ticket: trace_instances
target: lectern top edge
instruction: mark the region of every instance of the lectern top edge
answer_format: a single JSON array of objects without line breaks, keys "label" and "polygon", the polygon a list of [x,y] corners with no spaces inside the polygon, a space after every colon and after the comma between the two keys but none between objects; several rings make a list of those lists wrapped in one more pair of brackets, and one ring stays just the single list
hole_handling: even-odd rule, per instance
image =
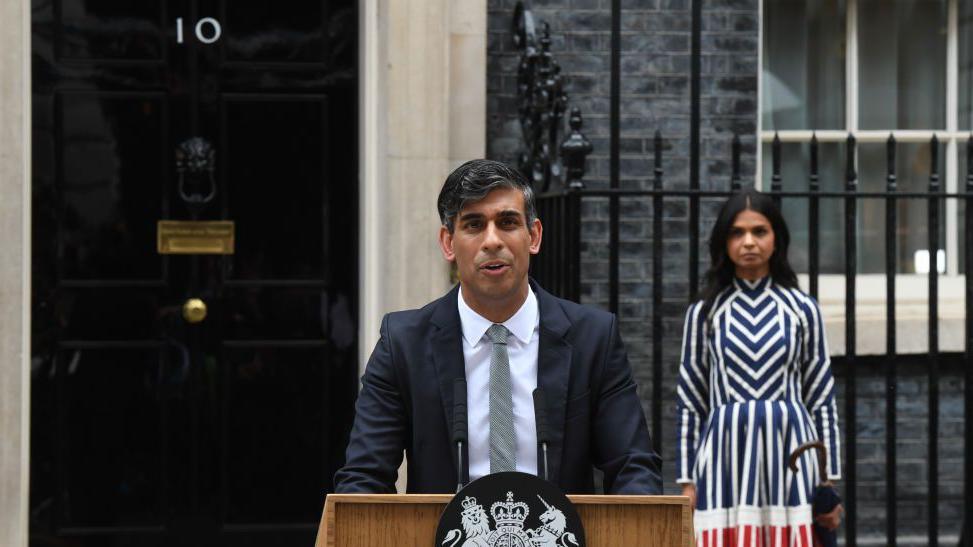
[{"label": "lectern top edge", "polygon": [[[418,503],[445,504],[452,500],[454,494],[329,494],[327,499],[334,503],[372,503],[376,502],[389,503],[403,503],[414,504]],[[623,505],[642,504],[689,505],[689,498],[684,496],[615,495],[569,495],[567,496],[574,504],[606,504]]]},{"label": "lectern top edge", "polygon": [[420,504],[424,503],[439,504],[446,504],[455,496],[452,494],[327,494],[327,500],[337,503],[371,503],[378,502],[387,503]]}]

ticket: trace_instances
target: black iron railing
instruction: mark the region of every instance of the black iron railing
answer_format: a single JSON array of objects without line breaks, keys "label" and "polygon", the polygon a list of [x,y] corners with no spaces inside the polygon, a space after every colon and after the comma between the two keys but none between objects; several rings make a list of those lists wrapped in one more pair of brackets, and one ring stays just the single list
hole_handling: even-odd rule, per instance
[{"label": "black iron railing", "polygon": [[[896,276],[898,261],[897,203],[917,200],[927,204],[928,252],[928,353],[920,357],[928,372],[928,433],[927,490],[928,544],[939,544],[939,392],[940,370],[938,306],[939,292],[937,258],[944,205],[949,200],[966,205],[964,238],[965,272],[973,272],[973,135],[966,144],[967,168],[965,190],[947,194],[941,186],[938,168],[939,140],[935,136],[929,141],[930,161],[928,184],[924,191],[898,191],[895,166],[897,143],[891,134],[886,145],[886,184],[883,192],[860,191],[857,164],[858,143],[853,135],[847,136],[843,191],[822,191],[818,165],[819,143],[815,137],[809,142],[810,163],[806,191],[785,191],[782,184],[780,140],[775,138],[771,147],[772,165],[770,193],[777,202],[805,201],[808,214],[808,292],[818,298],[820,270],[820,208],[822,200],[837,200],[844,205],[845,355],[836,374],[845,382],[843,420],[845,442],[844,491],[846,512],[845,543],[856,545],[858,517],[857,510],[856,436],[858,415],[856,388],[856,284],[860,203],[877,200],[885,203],[886,357],[884,361],[886,390],[885,427],[887,542],[896,545],[897,525],[896,425],[898,414],[895,397],[899,357],[896,352]],[[701,200],[726,197],[741,188],[739,139],[734,139],[731,177],[727,190],[707,190],[666,187],[664,177],[663,139],[657,132],[654,141],[652,184],[650,189],[589,189],[578,183],[568,188],[538,195],[539,211],[545,225],[545,251],[534,265],[534,274],[542,285],[565,297],[580,300],[582,288],[581,212],[587,200],[608,198],[613,201],[650,198],[652,233],[651,299],[652,369],[651,423],[654,443],[659,450],[665,424],[661,408],[664,400],[663,326],[666,283],[662,261],[679,259],[663,252],[663,205],[671,200],[688,201],[688,211],[698,210]],[[964,390],[965,426],[965,508],[973,507],[973,419],[973,389]],[[613,232],[608,244],[614,251],[608,254],[615,267],[609,268],[609,310],[619,313],[617,296],[620,284],[618,268],[618,206],[608,208]],[[965,314],[965,386],[973,386],[973,316]],[[686,257],[689,279],[697,279],[702,266],[692,243]],[[965,276],[965,309],[973,309],[973,275]],[[699,241],[701,226],[698,216],[689,220],[689,241]],[[695,299],[697,286],[690,280],[687,303]]]},{"label": "black iron railing", "polygon": [[[518,77],[519,108],[525,143],[520,163],[538,190],[538,210],[545,227],[544,250],[532,263],[532,275],[554,293],[579,302],[584,292],[582,255],[607,263],[607,295],[597,293],[612,313],[620,314],[621,205],[633,200],[650,202],[645,222],[651,224],[651,321],[651,427],[656,450],[661,451],[666,424],[662,409],[676,378],[665,379],[664,347],[665,319],[673,319],[673,291],[684,292],[687,304],[697,298],[701,274],[700,235],[704,222],[701,205],[724,198],[744,186],[741,168],[742,144],[737,136],[731,141],[731,174],[725,190],[703,190],[700,184],[701,146],[702,0],[691,0],[689,138],[683,155],[689,157],[688,177],[666,179],[664,150],[670,146],[657,131],[651,144],[653,162],[649,189],[621,188],[621,0],[610,0],[610,69],[607,166],[607,187],[587,188],[583,181],[585,158],[592,149],[581,133],[581,112],[571,111],[571,135],[556,148],[567,103],[559,68],[550,51],[549,26],[536,23],[528,2],[517,3],[513,30],[522,55]],[[767,190],[779,206],[806,205],[808,291],[815,299],[819,296],[822,265],[822,204],[842,207],[842,239],[829,244],[828,252],[844,254],[842,277],[845,281],[844,308],[845,355],[836,361],[835,374],[844,384],[843,416],[845,455],[843,490],[847,513],[842,532],[846,546],[858,543],[859,513],[856,436],[860,410],[856,384],[861,368],[883,367],[885,391],[885,479],[886,544],[896,545],[901,528],[897,492],[912,477],[898,477],[897,424],[902,412],[896,408],[896,387],[905,358],[897,354],[896,274],[901,263],[898,206],[904,203],[925,203],[928,235],[928,353],[908,358],[923,365],[929,385],[926,402],[928,435],[926,508],[928,545],[939,543],[940,468],[939,419],[941,362],[956,363],[956,356],[940,357],[938,252],[945,203],[952,202],[967,207],[963,232],[964,272],[973,272],[973,137],[967,142],[966,185],[958,192],[943,192],[938,169],[939,139],[931,138],[928,184],[922,191],[899,191],[896,173],[897,140],[890,134],[886,144],[885,191],[861,191],[858,169],[859,144],[851,133],[845,141],[843,181],[823,181],[819,165],[820,142],[814,134],[807,145],[810,160],[803,191],[784,191],[781,141],[776,135],[771,144],[771,171]],[[857,356],[856,284],[859,252],[868,249],[859,242],[861,225],[875,220],[863,217],[864,205],[879,202],[885,204],[884,233],[886,320],[885,356]],[[963,362],[964,394],[964,506],[967,514],[973,502],[973,320],[966,314]],[[687,249],[682,257],[665,249],[664,223],[667,205],[675,201],[685,205]],[[599,208],[607,203],[607,241],[582,238],[586,207]],[[676,280],[663,274],[674,259],[685,265],[686,277]],[[973,309],[973,276],[965,276],[965,309]],[[627,177],[644,179],[648,173],[626,173]]]}]

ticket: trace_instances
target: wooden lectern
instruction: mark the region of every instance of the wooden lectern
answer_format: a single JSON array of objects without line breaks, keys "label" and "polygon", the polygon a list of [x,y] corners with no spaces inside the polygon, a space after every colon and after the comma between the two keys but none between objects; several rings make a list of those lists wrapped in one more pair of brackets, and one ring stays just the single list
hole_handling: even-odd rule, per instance
[{"label": "wooden lectern", "polygon": [[[430,495],[400,494],[378,495],[356,494],[332,494],[327,497],[317,536],[315,547],[433,547],[440,515],[453,496],[448,494]],[[620,496],[568,495],[569,499],[574,503],[584,526],[587,546],[592,547],[669,547],[689,547],[692,543],[693,533],[689,498],[680,496]]]}]

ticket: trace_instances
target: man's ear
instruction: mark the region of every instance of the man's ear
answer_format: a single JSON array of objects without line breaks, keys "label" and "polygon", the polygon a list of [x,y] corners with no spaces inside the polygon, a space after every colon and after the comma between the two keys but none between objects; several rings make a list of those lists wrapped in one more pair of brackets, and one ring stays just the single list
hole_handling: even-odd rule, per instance
[{"label": "man's ear", "polygon": [[543,228],[540,220],[535,218],[529,229],[531,241],[529,249],[530,254],[536,255],[540,252]]},{"label": "man's ear", "polygon": [[455,254],[452,248],[453,235],[446,226],[441,226],[439,234],[439,243],[441,251],[445,260],[449,262],[455,262]]}]

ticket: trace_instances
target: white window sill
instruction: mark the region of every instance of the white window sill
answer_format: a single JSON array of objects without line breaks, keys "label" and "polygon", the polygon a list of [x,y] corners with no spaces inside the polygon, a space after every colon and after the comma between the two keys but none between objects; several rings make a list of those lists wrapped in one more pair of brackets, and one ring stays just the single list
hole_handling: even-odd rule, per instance
[{"label": "white window sill", "polygon": [[[928,279],[926,275],[902,274],[896,276],[896,350],[898,354],[922,354],[928,352]],[[856,354],[861,355],[881,355],[886,353],[886,280],[884,274],[861,274],[856,277]],[[939,280],[939,352],[964,352],[965,312],[965,275],[940,275]],[[843,275],[828,274],[819,276],[819,300],[832,356],[845,355],[845,279]],[[800,274],[799,281],[803,290],[808,290],[808,275]]]}]

